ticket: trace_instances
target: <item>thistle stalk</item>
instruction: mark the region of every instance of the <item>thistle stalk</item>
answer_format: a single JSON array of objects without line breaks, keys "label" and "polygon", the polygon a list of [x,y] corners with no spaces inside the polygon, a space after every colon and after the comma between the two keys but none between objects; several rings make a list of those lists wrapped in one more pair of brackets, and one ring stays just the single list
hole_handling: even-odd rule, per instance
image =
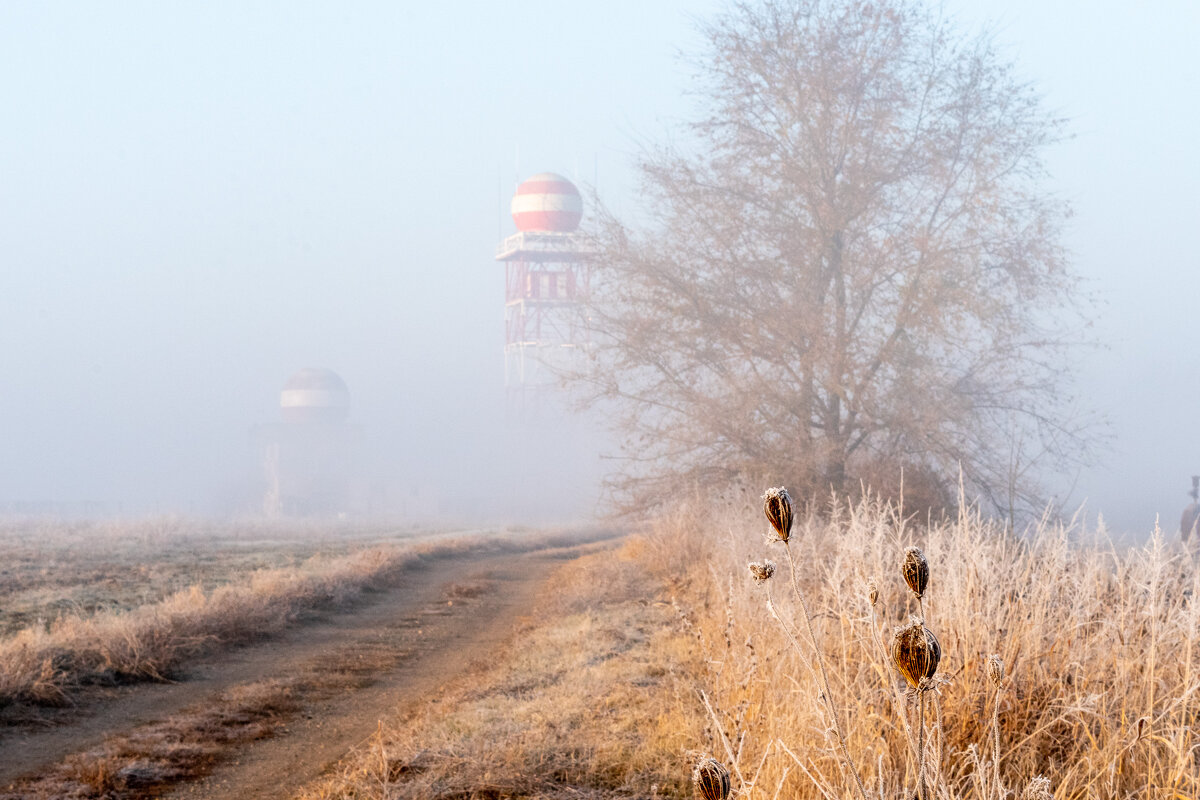
[{"label": "thistle stalk", "polygon": [[823,656],[806,602],[797,582],[795,563],[788,539],[782,539],[788,559],[791,584],[802,611],[812,646],[816,656],[816,661],[823,688],[823,697],[833,719],[834,730],[844,759],[861,797],[867,800],[867,794],[858,770],[849,752],[844,732],[841,724],[839,710],[830,687]]}]

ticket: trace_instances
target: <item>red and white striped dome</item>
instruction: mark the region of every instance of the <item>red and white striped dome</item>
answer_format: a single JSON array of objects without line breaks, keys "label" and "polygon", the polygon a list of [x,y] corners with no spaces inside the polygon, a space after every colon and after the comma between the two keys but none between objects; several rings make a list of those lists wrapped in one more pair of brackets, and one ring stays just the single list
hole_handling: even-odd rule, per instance
[{"label": "red and white striped dome", "polygon": [[518,186],[511,203],[511,213],[519,231],[540,231],[571,232],[578,228],[582,215],[582,198],[575,185],[561,175],[547,172],[532,176]]},{"label": "red and white striped dome", "polygon": [[331,370],[320,368],[306,368],[300,370],[288,379],[280,395],[280,406],[283,419],[290,423],[343,422],[348,418],[350,399],[348,389],[343,380]]}]

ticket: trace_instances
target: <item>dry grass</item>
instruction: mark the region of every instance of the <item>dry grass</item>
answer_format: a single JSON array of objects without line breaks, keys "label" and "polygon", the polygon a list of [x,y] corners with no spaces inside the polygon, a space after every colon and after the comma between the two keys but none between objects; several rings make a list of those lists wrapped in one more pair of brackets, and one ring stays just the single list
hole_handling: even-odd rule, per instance
[{"label": "dry grass", "polygon": [[[850,754],[870,797],[911,799],[916,787],[917,702],[885,652],[894,628],[922,610],[902,579],[900,566],[909,545],[919,545],[929,559],[929,585],[923,601],[925,619],[943,647],[935,690],[926,693],[925,751],[932,797],[989,800],[1044,796],[1047,785],[1054,798],[1194,798],[1200,795],[1200,734],[1200,603],[1195,602],[1200,576],[1191,558],[1157,535],[1143,547],[1124,550],[1074,526],[1044,525],[1019,538],[974,514],[931,527],[907,525],[893,510],[867,503],[827,521],[798,520],[789,542],[800,589],[806,595]],[[677,601],[703,647],[705,668],[695,677],[712,709],[706,738],[697,742],[730,766],[739,797],[849,798],[861,795],[843,758],[803,615],[789,584],[788,553],[768,527],[758,498],[746,497],[692,504],[662,521],[651,539],[655,562],[674,572]],[[778,573],[763,586],[752,580],[747,561],[777,560]],[[998,688],[989,678],[999,672],[991,654],[999,654],[1006,674]],[[786,631],[766,608],[769,590]],[[872,580],[879,604],[870,604]]]},{"label": "dry grass", "polygon": [[[446,557],[470,551],[507,552],[580,540],[578,535],[556,534],[533,537],[502,535],[464,537],[420,543],[376,546],[343,555],[315,555],[293,566],[247,569],[227,569],[211,589],[201,582],[134,607],[102,607],[99,611],[60,614],[54,621],[27,626],[0,640],[0,707],[16,703],[54,705],[68,702],[83,685],[164,679],[201,653],[262,637],[285,627],[307,611],[345,606],[367,591],[395,581],[403,571],[426,559]],[[137,571],[153,575],[159,566],[151,557],[135,563]],[[184,550],[201,548],[207,539],[190,540]],[[346,543],[314,545],[311,541],[303,547],[351,547]],[[116,537],[119,547],[127,546],[127,540]],[[595,530],[590,537],[606,535]]]},{"label": "dry grass", "polygon": [[301,795],[308,800],[336,798],[547,798],[688,797],[690,765],[685,755],[703,726],[702,709],[684,676],[698,670],[693,638],[680,632],[674,611],[660,596],[662,585],[642,566],[644,543],[634,540],[616,553],[600,552],[557,568],[524,626],[504,651],[413,713],[384,725],[376,739],[348,760],[344,770]]}]

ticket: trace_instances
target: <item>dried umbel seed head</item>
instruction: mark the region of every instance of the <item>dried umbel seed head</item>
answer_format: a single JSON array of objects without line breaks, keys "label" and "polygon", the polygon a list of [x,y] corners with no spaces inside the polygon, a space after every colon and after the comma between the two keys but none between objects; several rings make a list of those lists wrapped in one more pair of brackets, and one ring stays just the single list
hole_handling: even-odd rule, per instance
[{"label": "dried umbel seed head", "polygon": [[941,657],[940,644],[931,630],[924,626],[923,622],[914,618],[909,625],[896,630],[892,643],[892,656],[895,666],[913,689],[926,689],[927,682],[935,675]]},{"label": "dried umbel seed head", "polygon": [[768,488],[763,497],[765,514],[775,530],[780,540],[787,543],[789,539],[793,523],[793,510],[790,496],[784,487]]},{"label": "dried umbel seed head", "polygon": [[729,771],[718,761],[710,757],[705,757],[698,762],[693,772],[692,778],[695,797],[701,800],[727,800],[731,792],[731,784]]},{"label": "dried umbel seed head", "polygon": [[928,562],[923,552],[918,547],[911,547],[906,550],[901,567],[902,576],[910,589],[918,599],[922,598],[928,585],[929,577],[929,571]]},{"label": "dried umbel seed head", "polygon": [[867,592],[870,605],[873,607],[877,605],[879,597],[878,586],[873,578],[868,581]]},{"label": "dried umbel seed head", "polygon": [[1050,787],[1050,780],[1043,776],[1037,776],[1030,780],[1029,784],[1025,788],[1020,796],[1021,800],[1053,800],[1053,794]]},{"label": "dried umbel seed head", "polygon": [[1004,662],[998,654],[993,654],[988,657],[985,667],[988,680],[994,686],[999,687],[1004,678]]},{"label": "dried umbel seed head", "polygon": [[767,560],[763,562],[752,562],[748,565],[750,573],[756,582],[761,584],[772,578],[776,570],[776,566],[774,562]]}]

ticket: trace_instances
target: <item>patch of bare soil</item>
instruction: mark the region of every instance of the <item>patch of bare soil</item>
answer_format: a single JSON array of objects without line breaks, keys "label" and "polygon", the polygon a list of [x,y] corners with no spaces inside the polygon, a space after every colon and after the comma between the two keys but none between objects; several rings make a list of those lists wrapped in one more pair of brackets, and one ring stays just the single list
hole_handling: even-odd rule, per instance
[{"label": "patch of bare soil", "polygon": [[435,560],[405,572],[399,584],[346,611],[324,614],[258,645],[241,648],[197,663],[178,683],[96,689],[86,703],[44,727],[32,725],[0,732],[0,784],[9,786],[3,797],[76,797],[283,798],[337,764],[343,755],[375,734],[380,720],[402,707],[437,702],[440,688],[481,660],[506,639],[528,609],[553,562],[571,559],[604,543],[511,555],[459,556]]}]

